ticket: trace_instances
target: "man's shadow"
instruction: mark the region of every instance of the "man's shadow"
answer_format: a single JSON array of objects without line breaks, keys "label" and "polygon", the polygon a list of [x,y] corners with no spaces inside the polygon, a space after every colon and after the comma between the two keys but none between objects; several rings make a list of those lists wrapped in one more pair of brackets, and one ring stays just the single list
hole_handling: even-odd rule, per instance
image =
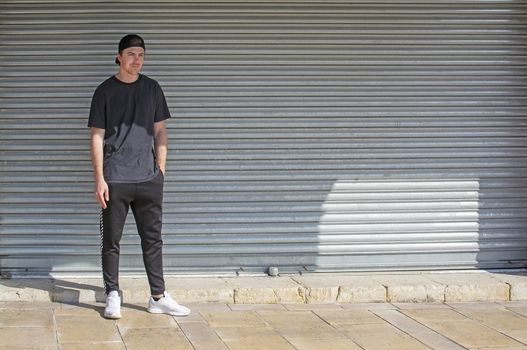
[{"label": "man's shadow", "polygon": [[[25,278],[1,279],[0,284],[13,290],[12,296],[3,301],[12,301],[18,299],[24,301],[31,301],[30,292],[25,293],[23,289],[35,289],[47,293],[49,297],[49,301],[59,304],[68,305],[94,310],[99,313],[102,318],[103,316],[106,299],[105,289],[100,286],[60,279],[52,276],[45,277],[47,278],[29,279]],[[146,311],[146,307],[132,304],[126,303],[122,297],[122,293],[120,292],[123,307],[140,311]],[[86,302],[86,299],[91,299],[90,294],[94,296],[94,303]],[[83,294],[88,292],[88,298]]]},{"label": "man's shadow", "polygon": [[[69,281],[53,278],[53,294],[51,297],[55,298],[54,302],[61,303],[67,305],[73,305],[93,309],[99,312],[102,318],[106,300],[105,290],[102,287],[88,284]],[[80,292],[79,290],[88,290],[94,293],[96,305],[85,303],[81,301]],[[143,307],[125,302],[121,291],[119,291],[122,302],[121,306],[130,309],[134,309],[140,311],[146,311],[146,307]],[[63,295],[63,297],[58,298],[58,295]]]}]

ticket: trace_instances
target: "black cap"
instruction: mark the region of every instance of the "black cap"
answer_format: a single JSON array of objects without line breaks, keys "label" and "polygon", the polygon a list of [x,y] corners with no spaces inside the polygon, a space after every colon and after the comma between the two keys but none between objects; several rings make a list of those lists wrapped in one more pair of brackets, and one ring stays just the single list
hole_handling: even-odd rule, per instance
[{"label": "black cap", "polygon": [[[123,50],[128,48],[131,47],[141,47],[145,50],[146,50],[145,46],[144,41],[139,35],[135,34],[128,34],[121,39],[119,43],[118,50],[119,53],[122,53]],[[120,64],[117,58],[115,60],[116,64]]]}]

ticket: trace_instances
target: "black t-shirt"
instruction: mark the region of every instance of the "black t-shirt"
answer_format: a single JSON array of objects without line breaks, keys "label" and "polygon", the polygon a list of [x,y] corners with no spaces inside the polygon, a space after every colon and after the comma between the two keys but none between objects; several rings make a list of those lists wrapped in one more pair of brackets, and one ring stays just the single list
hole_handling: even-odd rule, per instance
[{"label": "black t-shirt", "polygon": [[132,83],[125,83],[112,76],[99,85],[93,95],[89,117],[88,126],[105,129],[104,144],[104,155],[103,168],[105,181],[109,183],[135,183],[148,181],[155,177],[159,170],[155,160],[154,147],[154,123],[170,118],[170,113],[162,89],[156,81],[140,74],[138,79]]}]

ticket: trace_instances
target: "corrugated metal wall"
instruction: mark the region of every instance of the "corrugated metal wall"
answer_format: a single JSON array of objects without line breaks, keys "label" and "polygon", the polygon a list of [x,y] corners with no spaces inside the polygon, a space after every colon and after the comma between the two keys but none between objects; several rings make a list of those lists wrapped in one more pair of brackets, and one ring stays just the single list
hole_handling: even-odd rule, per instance
[{"label": "corrugated metal wall", "polygon": [[[165,263],[167,272],[210,273],[242,271],[259,272],[274,264],[282,271],[510,267],[525,266],[527,257],[527,73],[527,5],[522,1],[375,0],[371,1],[203,1],[179,2],[4,1],[0,6],[0,270],[19,274],[55,271],[97,273],[99,269],[98,209],[93,198],[86,117],[94,88],[117,69],[112,62],[119,38],[130,31],[142,34],[148,44],[144,71],[163,85],[174,118],[169,122],[170,146],[165,203]],[[122,272],[131,273],[143,271],[138,239],[131,216],[123,239]]]}]

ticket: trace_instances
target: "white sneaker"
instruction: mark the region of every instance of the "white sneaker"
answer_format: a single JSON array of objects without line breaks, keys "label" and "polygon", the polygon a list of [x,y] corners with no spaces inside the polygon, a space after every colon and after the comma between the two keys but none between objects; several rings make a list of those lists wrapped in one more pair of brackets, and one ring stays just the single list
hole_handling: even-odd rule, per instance
[{"label": "white sneaker", "polygon": [[191,310],[184,306],[180,305],[166,292],[164,292],[164,297],[163,297],[157,301],[154,300],[153,297],[150,297],[149,302],[149,306],[147,311],[151,313],[162,314],[168,314],[174,316],[186,316],[190,314]]},{"label": "white sneaker", "polygon": [[114,319],[120,319],[121,317],[120,307],[121,305],[121,299],[117,291],[111,291],[108,295],[106,299],[106,306],[104,312],[104,316],[105,318]]}]

